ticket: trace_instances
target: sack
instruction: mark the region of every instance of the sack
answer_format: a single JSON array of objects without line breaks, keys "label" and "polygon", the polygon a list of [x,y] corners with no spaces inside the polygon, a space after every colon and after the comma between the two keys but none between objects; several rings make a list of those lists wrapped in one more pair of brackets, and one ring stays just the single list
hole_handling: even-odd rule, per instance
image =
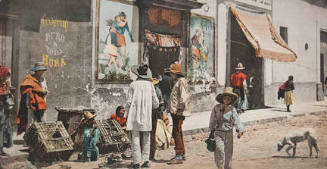
[{"label": "sack", "polygon": [[214,152],[216,148],[216,141],[214,139],[208,138],[209,139],[205,140],[205,142],[207,145],[207,150],[211,152]]},{"label": "sack", "polygon": [[171,128],[168,128],[164,121],[160,119],[157,120],[156,137],[156,143],[157,149],[161,150],[165,150],[168,149],[171,141],[172,135],[170,129]]}]

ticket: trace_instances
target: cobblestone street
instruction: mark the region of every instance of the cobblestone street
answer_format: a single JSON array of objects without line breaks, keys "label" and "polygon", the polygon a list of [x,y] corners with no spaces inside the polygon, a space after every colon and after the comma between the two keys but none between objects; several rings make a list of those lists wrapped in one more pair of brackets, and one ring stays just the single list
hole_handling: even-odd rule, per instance
[{"label": "cobblestone street", "polygon": [[[235,139],[234,143],[233,169],[254,169],[308,169],[322,169],[327,167],[327,117],[326,113],[321,115],[309,115],[297,117],[283,121],[247,126],[247,131],[241,139]],[[207,137],[207,133],[205,133],[186,137],[187,153],[185,164],[171,166],[166,164],[166,161],[173,157],[173,147],[167,150],[158,152],[156,157],[157,161],[151,163],[151,168],[160,169],[192,169],[216,169],[213,158],[213,153],[207,152],[204,141]],[[277,142],[283,137],[294,131],[310,128],[315,130],[315,135],[317,135],[318,145],[321,151],[320,158],[308,158],[309,154],[309,150],[306,142],[298,143],[297,153],[295,158],[289,158],[284,150],[277,152]],[[48,167],[52,169],[68,167],[69,168],[98,168],[98,166],[106,160],[103,158],[99,161],[94,163],[66,162],[58,164]],[[131,161],[123,161],[122,163],[105,167],[114,168],[125,168],[129,165]]]}]

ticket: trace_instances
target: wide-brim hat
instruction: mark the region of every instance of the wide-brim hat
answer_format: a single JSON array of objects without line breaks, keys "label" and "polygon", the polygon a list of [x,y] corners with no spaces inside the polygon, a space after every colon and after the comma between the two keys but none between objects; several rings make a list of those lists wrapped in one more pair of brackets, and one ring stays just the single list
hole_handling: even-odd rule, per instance
[{"label": "wide-brim hat", "polygon": [[229,87],[227,87],[225,88],[223,93],[217,95],[216,99],[219,103],[223,103],[223,97],[225,96],[229,96],[232,100],[231,104],[235,103],[237,101],[238,97],[238,95],[237,94],[233,92],[233,88]]},{"label": "wide-brim hat", "polygon": [[131,67],[131,71],[139,77],[143,78],[144,79],[150,79],[151,77],[151,76],[148,70],[148,66],[145,64],[141,64],[139,65],[135,65]]},{"label": "wide-brim hat", "polygon": [[36,62],[34,65],[34,66],[31,70],[35,72],[38,71],[46,71],[47,69],[42,62]]},{"label": "wide-brim hat", "polygon": [[83,113],[86,120],[88,121],[96,117],[96,115],[91,113],[92,112],[87,111],[83,111],[85,112]]},{"label": "wide-brim hat", "polygon": [[236,65],[238,66],[234,69],[239,70],[244,70],[245,68],[241,62],[240,62]]},{"label": "wide-brim hat", "polygon": [[171,65],[170,68],[170,73],[177,74],[178,75],[185,76],[185,74],[182,70],[182,65],[179,63],[175,63]]},{"label": "wide-brim hat", "polygon": [[155,85],[159,83],[159,79],[156,78],[152,78],[151,81],[153,85]]}]

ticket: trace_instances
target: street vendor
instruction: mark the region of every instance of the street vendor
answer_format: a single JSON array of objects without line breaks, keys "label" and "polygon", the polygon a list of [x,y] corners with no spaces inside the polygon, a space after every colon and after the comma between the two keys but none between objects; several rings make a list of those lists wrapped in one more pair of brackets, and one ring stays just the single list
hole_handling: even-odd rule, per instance
[{"label": "street vendor", "polygon": [[111,115],[110,119],[112,120],[116,120],[125,131],[126,128],[126,122],[127,120],[125,116],[124,118],[125,112],[125,108],[122,106],[118,106],[116,109],[116,113]]},{"label": "street vendor", "polygon": [[45,98],[48,92],[44,88],[42,85],[43,80],[43,76],[44,72],[48,69],[40,62],[36,62],[31,71],[35,73],[27,74],[20,87],[21,96],[21,100],[19,110],[18,116],[16,122],[18,126],[18,130],[17,133],[18,135],[26,131],[27,128],[34,122],[42,122],[43,116],[45,112],[47,107],[46,103]]},{"label": "street vendor", "polygon": [[9,90],[11,86],[10,79],[10,70],[9,68],[4,66],[0,66],[0,155],[4,156],[8,155],[3,151],[3,147],[11,147],[13,143],[12,142],[12,127],[11,116],[14,104],[13,97],[13,96]]},{"label": "street vendor", "polygon": [[98,129],[95,124],[95,117],[96,115],[88,111],[85,111],[84,114],[85,124],[83,130],[83,141],[82,146],[84,162],[95,161],[97,161],[99,157],[99,150],[97,146],[97,142],[99,138],[100,134],[99,130]]}]

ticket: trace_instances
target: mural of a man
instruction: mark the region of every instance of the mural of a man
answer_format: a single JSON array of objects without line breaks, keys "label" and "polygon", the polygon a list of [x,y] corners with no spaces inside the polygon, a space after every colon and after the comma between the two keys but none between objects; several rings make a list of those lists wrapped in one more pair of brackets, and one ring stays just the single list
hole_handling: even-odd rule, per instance
[{"label": "mural of a man", "polygon": [[[113,62],[116,66],[117,65],[116,60],[118,54],[118,52],[121,57],[122,60],[121,69],[125,70],[126,64],[126,48],[125,31],[127,31],[132,42],[134,41],[134,40],[130,31],[129,28],[126,18],[126,14],[123,12],[119,12],[119,14],[114,17],[114,20],[108,20],[106,25],[110,26],[109,31],[109,33],[105,41],[106,44],[110,46],[109,50],[110,50],[109,54],[111,58],[110,58],[108,66],[110,66]],[[109,42],[110,39],[110,44]]]}]

